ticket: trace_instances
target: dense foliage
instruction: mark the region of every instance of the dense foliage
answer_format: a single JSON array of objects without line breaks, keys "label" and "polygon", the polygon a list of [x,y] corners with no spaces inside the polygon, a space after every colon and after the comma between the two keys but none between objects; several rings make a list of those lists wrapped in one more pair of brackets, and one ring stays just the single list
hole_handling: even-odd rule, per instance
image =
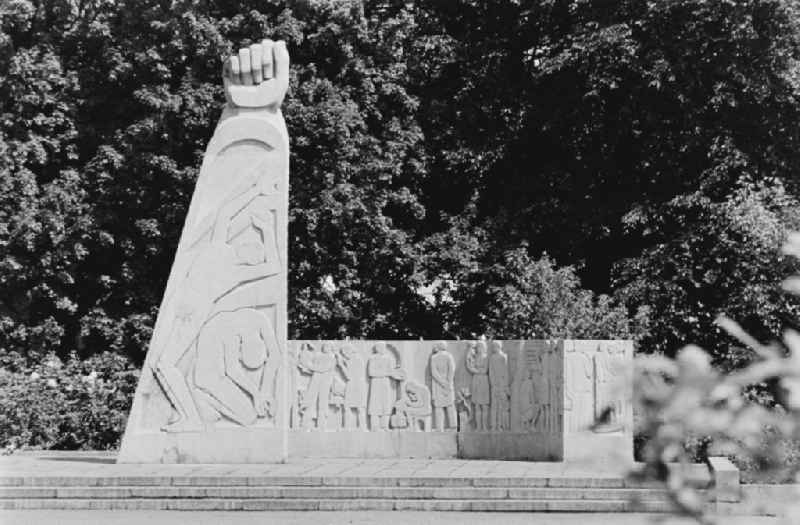
[{"label": "dense foliage", "polygon": [[51,355],[41,362],[31,366],[22,356],[5,355],[0,370],[0,446],[9,451],[22,447],[38,447],[52,449],[82,449],[103,450],[117,447],[125,426],[139,374],[124,357],[105,351],[82,361],[73,356],[65,361]]},{"label": "dense foliage", "polygon": [[721,362],[738,366],[749,358],[711,322],[718,312],[729,312],[760,337],[771,338],[799,312],[797,301],[781,295],[774,283],[798,265],[776,252],[777,240],[799,222],[800,114],[800,38],[797,0],[598,0],[402,2],[398,1],[0,0],[0,348],[28,356],[94,354],[107,350],[142,361],[204,149],[221,110],[220,57],[264,35],[288,40],[293,62],[290,95],[284,108],[292,142],[290,317],[292,337],[468,337],[474,334],[522,336],[637,337],[643,349],[670,351],[689,340],[701,343]]}]

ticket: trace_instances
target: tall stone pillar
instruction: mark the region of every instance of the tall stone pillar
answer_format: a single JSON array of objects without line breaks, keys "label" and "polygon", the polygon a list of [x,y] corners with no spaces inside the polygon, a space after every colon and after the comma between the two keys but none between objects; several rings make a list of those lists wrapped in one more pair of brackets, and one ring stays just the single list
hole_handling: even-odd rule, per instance
[{"label": "tall stone pillar", "polygon": [[286,385],[289,148],[287,131],[280,107],[288,87],[289,59],[285,43],[267,40],[240,51],[225,62],[223,73],[227,103],[204,158],[161,306],[119,455],[119,462],[207,463],[268,462],[285,458],[289,400]]}]

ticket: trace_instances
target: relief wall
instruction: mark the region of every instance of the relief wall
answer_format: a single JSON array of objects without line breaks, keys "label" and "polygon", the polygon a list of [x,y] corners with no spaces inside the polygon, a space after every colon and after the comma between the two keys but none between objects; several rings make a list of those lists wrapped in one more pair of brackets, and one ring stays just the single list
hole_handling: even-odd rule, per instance
[{"label": "relief wall", "polygon": [[561,433],[562,393],[560,347],[556,341],[289,341],[290,428],[321,431],[362,430],[377,432],[390,430],[484,432],[524,432]]},{"label": "relief wall", "polygon": [[632,392],[630,388],[630,375],[632,371],[633,355],[633,347],[631,341],[596,340],[565,340],[564,345],[564,416],[565,432],[580,432],[590,429],[602,433],[621,431],[632,432]]}]

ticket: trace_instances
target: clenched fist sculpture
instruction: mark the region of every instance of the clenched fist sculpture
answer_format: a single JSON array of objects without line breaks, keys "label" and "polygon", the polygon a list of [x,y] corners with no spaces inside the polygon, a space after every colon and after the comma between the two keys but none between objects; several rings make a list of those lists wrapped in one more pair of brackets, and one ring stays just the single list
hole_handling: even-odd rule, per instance
[{"label": "clenched fist sculpture", "polygon": [[260,43],[240,49],[238,54],[233,55],[224,61],[223,70],[223,79],[226,97],[230,104],[237,107],[248,108],[279,107],[283,100],[288,88],[289,78],[289,56],[285,42],[265,39]]}]

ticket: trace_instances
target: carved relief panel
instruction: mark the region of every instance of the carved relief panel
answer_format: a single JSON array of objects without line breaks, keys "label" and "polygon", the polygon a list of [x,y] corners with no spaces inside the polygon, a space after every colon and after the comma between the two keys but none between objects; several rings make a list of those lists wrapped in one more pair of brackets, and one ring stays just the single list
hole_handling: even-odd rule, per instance
[{"label": "carved relief panel", "polygon": [[[171,434],[193,433],[228,427],[278,427],[283,416],[279,371],[286,347],[287,235],[289,156],[287,131],[279,107],[288,85],[289,63],[285,43],[265,40],[226,60],[224,79],[229,100],[205,154],[158,316],[132,409],[122,449],[136,445],[136,433],[159,431]],[[246,112],[237,102],[243,94],[268,90],[270,95],[253,98]],[[245,59],[258,61],[234,72],[229,64]]]},{"label": "carved relief panel", "polygon": [[591,430],[598,432],[630,431],[632,423],[630,379],[627,375],[630,371],[633,357],[632,345],[629,341],[581,340],[565,342],[565,393],[564,397],[566,430],[572,432]]}]

